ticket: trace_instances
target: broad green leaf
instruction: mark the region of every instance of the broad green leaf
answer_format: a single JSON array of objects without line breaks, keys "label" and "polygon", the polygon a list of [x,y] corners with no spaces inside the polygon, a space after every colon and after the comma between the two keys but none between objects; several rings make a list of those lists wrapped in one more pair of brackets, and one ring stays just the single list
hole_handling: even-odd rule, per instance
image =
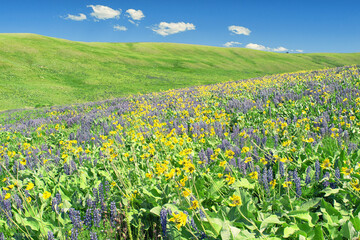
[{"label": "broad green leaf", "polygon": [[315,234],[313,240],[324,240],[323,231],[320,225],[317,225],[315,228]]},{"label": "broad green leaf", "polygon": [[286,238],[290,237],[292,235],[297,231],[300,229],[295,225],[290,225],[292,226],[289,226],[284,229],[284,233],[283,237]]},{"label": "broad green leaf", "polygon": [[356,230],[356,231],[360,231],[360,221],[359,217],[353,217],[355,218],[351,218],[350,221],[351,221],[353,225]]},{"label": "broad green leaf", "polygon": [[294,211],[288,214],[288,216],[294,217],[298,219],[304,220],[308,222],[310,227],[312,227],[315,225],[312,222],[312,218],[309,212],[307,211],[301,211],[295,210],[297,211]]},{"label": "broad green leaf", "polygon": [[246,178],[241,178],[240,180],[236,180],[234,184],[233,185],[234,188],[240,188],[253,189],[255,188],[255,184],[254,183],[250,183]]},{"label": "broad green leaf", "polygon": [[149,211],[152,213],[158,216],[160,216],[160,213],[162,208],[159,206],[153,208]]},{"label": "broad green leaf", "polygon": [[284,222],[285,221],[281,221],[276,215],[270,215],[270,216],[264,219],[261,223],[260,230],[263,230],[267,228],[269,226],[267,225],[276,224],[283,224]]}]

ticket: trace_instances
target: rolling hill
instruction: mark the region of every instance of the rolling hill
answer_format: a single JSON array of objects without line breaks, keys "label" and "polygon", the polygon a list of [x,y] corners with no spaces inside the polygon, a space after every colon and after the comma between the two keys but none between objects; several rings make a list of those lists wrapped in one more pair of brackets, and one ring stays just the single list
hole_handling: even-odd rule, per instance
[{"label": "rolling hill", "polygon": [[266,52],[240,48],[227,48],[171,43],[94,43],[76,42],[33,34],[0,34],[0,110],[69,104],[113,98],[131,94],[152,92],[156,91],[222,82],[255,77],[271,74],[356,64],[360,64],[360,53],[342,54],[329,53],[313,54],[290,54]]}]

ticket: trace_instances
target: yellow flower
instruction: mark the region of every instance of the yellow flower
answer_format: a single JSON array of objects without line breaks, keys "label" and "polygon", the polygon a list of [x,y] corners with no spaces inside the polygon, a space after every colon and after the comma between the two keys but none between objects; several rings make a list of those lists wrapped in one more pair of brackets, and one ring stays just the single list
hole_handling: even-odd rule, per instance
[{"label": "yellow flower", "polygon": [[180,180],[180,182],[181,186],[185,186],[185,184],[188,179],[187,175],[186,177],[185,175],[184,178]]},{"label": "yellow flower", "polygon": [[232,150],[228,149],[230,150],[226,150],[225,155],[227,158],[232,159],[235,154]]},{"label": "yellow flower", "polygon": [[10,193],[6,193],[4,199],[5,200],[9,199],[11,196],[11,194]]},{"label": "yellow flower", "polygon": [[3,177],[2,182],[4,182],[8,179],[6,178],[4,178]]},{"label": "yellow flower", "polygon": [[30,203],[32,199],[30,198],[32,197],[27,197],[26,200],[29,204]]},{"label": "yellow flower", "polygon": [[20,164],[25,166],[27,161],[25,160],[27,159],[22,159],[20,162]]},{"label": "yellow flower", "polygon": [[249,157],[245,158],[245,163],[248,163],[252,161],[252,157]]},{"label": "yellow flower", "polygon": [[328,159],[325,159],[321,165],[321,168],[326,169],[324,168],[329,168],[333,165],[329,162],[331,161],[327,158]]},{"label": "yellow flower", "polygon": [[116,186],[116,182],[113,181],[111,184],[111,188],[112,187]]},{"label": "yellow flower", "polygon": [[219,166],[222,167],[224,167],[224,169],[227,162],[225,161],[221,161],[223,162],[220,162]]},{"label": "yellow flower", "polygon": [[43,198],[46,200],[47,199],[51,196],[51,193],[47,191],[46,190],[43,194]]},{"label": "yellow flower", "polygon": [[230,174],[227,174],[226,176],[226,180],[228,183],[228,185],[230,185],[234,183],[235,182],[235,178],[233,176],[232,178]]},{"label": "yellow flower", "polygon": [[199,207],[199,204],[197,200],[193,200],[192,202],[192,206],[189,208],[190,210],[193,209],[195,210],[196,209]]},{"label": "yellow flower", "polygon": [[9,185],[8,188],[11,189],[15,186],[12,184],[13,185]]},{"label": "yellow flower", "polygon": [[248,175],[250,175],[251,179],[256,179],[254,180],[258,179],[258,172],[254,171],[256,172],[252,172]]},{"label": "yellow flower", "polygon": [[171,169],[171,171],[169,173],[165,174],[166,180],[168,180],[174,176],[175,174],[175,169]]},{"label": "yellow flower", "polygon": [[146,173],[145,176],[150,179],[152,178],[152,173]]},{"label": "yellow flower", "polygon": [[27,185],[26,190],[30,190],[33,189],[34,185],[32,182],[29,182]]},{"label": "yellow flower", "polygon": [[271,181],[270,184],[272,189],[274,189],[276,184],[276,179],[275,179]]},{"label": "yellow flower", "polygon": [[187,215],[185,213],[181,212],[179,214],[173,213],[173,217],[168,220],[175,223],[177,228],[178,228],[179,231],[182,226],[185,226],[187,219]]},{"label": "yellow flower", "polygon": [[345,175],[349,175],[353,172],[353,168],[350,169],[346,167],[342,167],[341,173],[343,173]]},{"label": "yellow flower", "polygon": [[188,161],[184,164],[186,165],[182,168],[187,172],[193,173],[195,169],[194,163],[193,165],[190,161]]},{"label": "yellow flower", "polygon": [[218,177],[220,178],[224,175],[222,173],[218,173]]},{"label": "yellow flower", "polygon": [[286,188],[290,186],[291,184],[292,186],[292,182],[290,181],[286,181],[288,182],[285,182],[281,185],[285,188]]},{"label": "yellow flower", "polygon": [[241,151],[241,153],[245,153],[249,151],[251,149],[248,147],[243,147]]},{"label": "yellow flower", "polygon": [[242,205],[242,202],[241,197],[234,194],[232,195],[234,196],[230,197],[230,200],[233,202],[228,205],[233,207]]},{"label": "yellow flower", "polygon": [[359,191],[360,191],[360,184],[358,179],[354,180],[353,179],[351,183],[350,183],[354,190]]},{"label": "yellow flower", "polygon": [[191,193],[191,190],[187,188],[185,188],[185,189],[182,193],[184,197],[188,197]]},{"label": "yellow flower", "polygon": [[265,158],[260,158],[260,162],[265,165],[268,163]]}]

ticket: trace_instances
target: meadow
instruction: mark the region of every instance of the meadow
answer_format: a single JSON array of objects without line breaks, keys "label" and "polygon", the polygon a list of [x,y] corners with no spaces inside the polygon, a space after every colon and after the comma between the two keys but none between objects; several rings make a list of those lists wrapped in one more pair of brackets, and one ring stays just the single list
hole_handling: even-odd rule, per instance
[{"label": "meadow", "polygon": [[360,166],[359,162],[360,152],[360,66],[354,66],[272,75],[258,78],[137,95],[105,101],[45,109],[1,113],[0,140],[0,239],[240,239],[353,239],[360,236]]},{"label": "meadow", "polygon": [[334,53],[288,54],[258,51],[244,48],[229,48],[169,43],[96,43],[76,42],[33,34],[0,34],[0,111],[14,109],[25,109],[74,104],[97,101],[126,96],[130,94],[147,93],[164,90],[219,83],[234,80],[245,79],[280,73],[336,67],[360,63],[360,53],[338,54]]}]

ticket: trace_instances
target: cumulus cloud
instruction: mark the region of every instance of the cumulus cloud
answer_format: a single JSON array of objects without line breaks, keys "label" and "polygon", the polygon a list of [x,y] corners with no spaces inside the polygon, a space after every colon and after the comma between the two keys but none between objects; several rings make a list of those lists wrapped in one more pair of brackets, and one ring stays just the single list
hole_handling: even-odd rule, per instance
[{"label": "cumulus cloud", "polygon": [[250,29],[249,29],[245,27],[232,25],[233,26],[229,26],[228,29],[230,31],[235,34],[242,35],[240,34],[246,35],[250,35],[251,32]]},{"label": "cumulus cloud", "polygon": [[145,16],[141,10],[129,9],[125,11],[127,12],[125,13],[128,13],[128,16],[133,20],[140,20],[144,18]]},{"label": "cumulus cloud", "polygon": [[103,20],[115,18],[119,18],[119,17],[121,13],[121,8],[120,10],[116,10],[111,8],[107,6],[99,5],[89,5],[86,7],[90,7],[94,10],[93,11],[90,15],[98,19]]},{"label": "cumulus cloud", "polygon": [[245,46],[246,48],[258,50],[265,51],[280,52],[291,51],[293,51],[286,48],[281,46],[276,48],[273,48],[267,47],[263,45],[252,43],[250,43]]},{"label": "cumulus cloud", "polygon": [[266,47],[262,45],[253,43],[250,43],[245,46],[245,47],[251,49],[266,51],[270,51],[270,48]]},{"label": "cumulus cloud", "polygon": [[191,23],[177,22],[178,23],[169,22],[171,23],[164,22],[162,22],[151,29],[159,35],[165,36],[182,32],[189,30],[195,30],[195,25]]},{"label": "cumulus cloud", "polygon": [[288,49],[283,47],[280,47],[272,49],[272,51],[279,52],[289,51],[288,50]]},{"label": "cumulus cloud", "polygon": [[229,41],[231,42],[225,42],[227,43],[223,44],[223,46],[228,47],[235,47],[237,45],[241,45],[242,43],[234,41]]},{"label": "cumulus cloud", "polygon": [[295,50],[296,52],[303,53],[303,50]]},{"label": "cumulus cloud", "polygon": [[64,19],[67,19],[77,21],[82,21],[87,19],[86,15],[81,13],[77,16],[78,15],[74,15],[68,14],[66,18]]},{"label": "cumulus cloud", "polygon": [[127,31],[127,28],[125,26],[115,25],[114,25],[113,29],[114,27],[114,31]]}]

